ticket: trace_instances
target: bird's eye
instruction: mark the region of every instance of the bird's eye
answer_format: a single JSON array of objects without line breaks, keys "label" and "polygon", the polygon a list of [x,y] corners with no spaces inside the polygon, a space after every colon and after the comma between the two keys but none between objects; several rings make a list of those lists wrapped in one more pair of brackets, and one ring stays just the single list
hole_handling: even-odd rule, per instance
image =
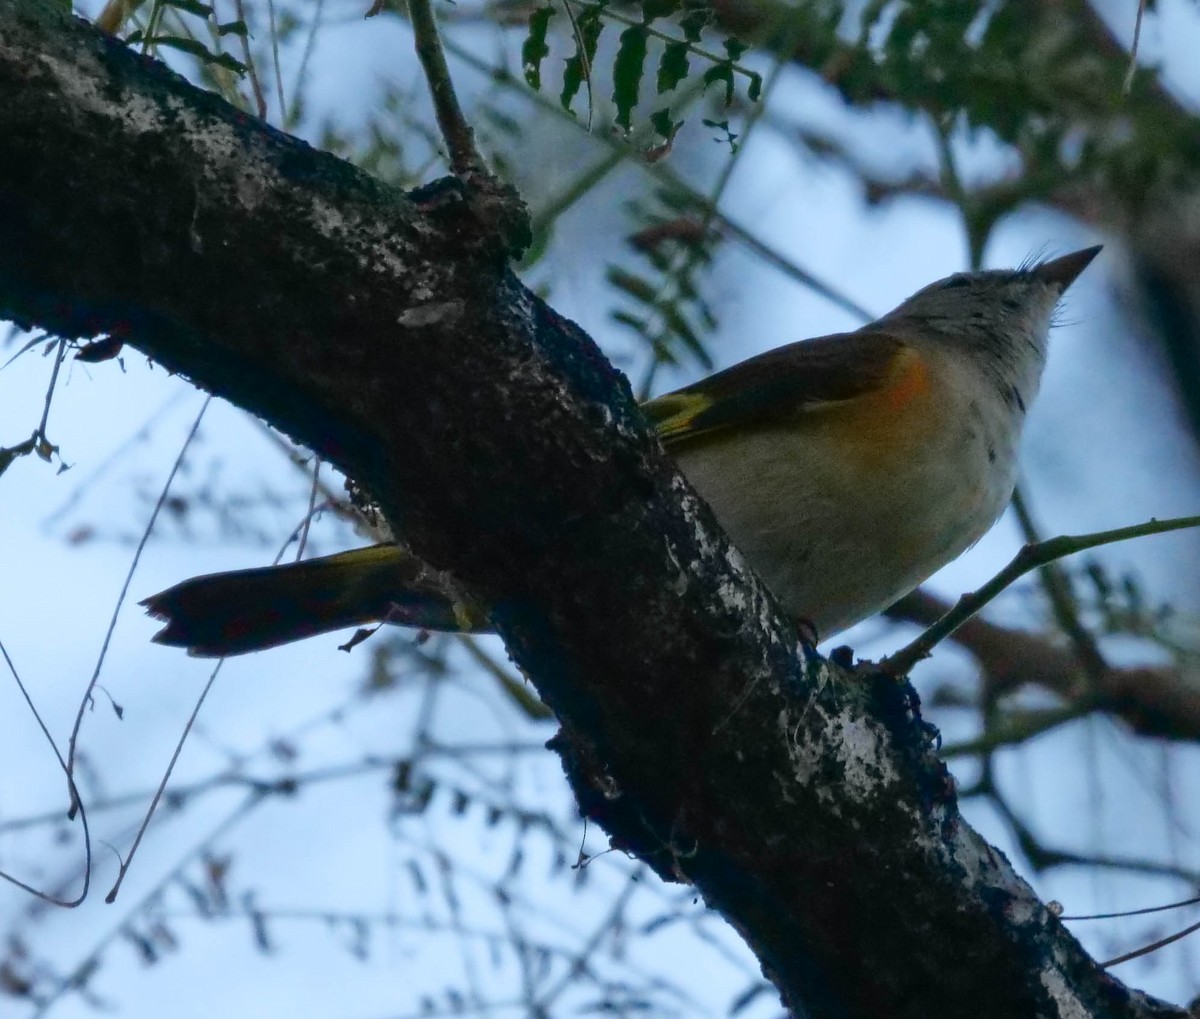
[{"label": "bird's eye", "polygon": [[965,286],[969,283],[968,277],[964,274],[957,274],[944,281],[943,285],[943,289]]}]

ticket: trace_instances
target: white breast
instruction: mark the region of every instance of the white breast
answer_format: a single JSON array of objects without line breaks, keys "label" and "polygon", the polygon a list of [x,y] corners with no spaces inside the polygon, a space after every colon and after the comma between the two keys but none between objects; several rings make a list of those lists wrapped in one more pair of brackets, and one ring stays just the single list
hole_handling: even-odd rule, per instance
[{"label": "white breast", "polygon": [[1012,490],[1022,412],[1012,398],[1007,399],[955,358],[939,366],[937,399],[929,410],[940,427],[923,429],[923,441],[909,445],[903,456],[875,458],[870,464],[841,454],[837,428],[807,423],[797,433],[770,428],[680,449],[677,458],[686,476],[714,510],[723,527],[789,612],[814,624],[823,639],[886,607],[978,540],[1004,509]]}]

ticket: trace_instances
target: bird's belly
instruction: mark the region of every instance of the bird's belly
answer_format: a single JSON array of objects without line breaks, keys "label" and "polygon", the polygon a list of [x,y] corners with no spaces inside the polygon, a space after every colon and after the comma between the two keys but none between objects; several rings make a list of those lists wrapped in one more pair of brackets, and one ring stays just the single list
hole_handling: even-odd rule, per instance
[{"label": "bird's belly", "polygon": [[1009,499],[1013,480],[1012,451],[998,452],[978,429],[967,429],[953,435],[924,435],[903,457],[879,455],[879,446],[854,451],[811,429],[800,435],[772,429],[681,450],[677,456],[684,473],[713,509],[729,536],[791,614],[812,622],[823,639],[886,607],[974,543],[990,527]]}]

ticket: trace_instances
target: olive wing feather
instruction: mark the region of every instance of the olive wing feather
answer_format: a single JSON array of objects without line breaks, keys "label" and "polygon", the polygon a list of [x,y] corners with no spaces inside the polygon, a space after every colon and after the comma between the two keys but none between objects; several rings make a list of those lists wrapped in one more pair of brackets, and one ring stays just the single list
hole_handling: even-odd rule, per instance
[{"label": "olive wing feather", "polygon": [[783,423],[796,424],[803,416],[869,394],[888,382],[908,345],[894,335],[878,330],[862,330],[852,333],[833,335],[802,341],[767,351],[684,388],[646,402],[642,408],[668,448],[726,429],[770,426]]}]

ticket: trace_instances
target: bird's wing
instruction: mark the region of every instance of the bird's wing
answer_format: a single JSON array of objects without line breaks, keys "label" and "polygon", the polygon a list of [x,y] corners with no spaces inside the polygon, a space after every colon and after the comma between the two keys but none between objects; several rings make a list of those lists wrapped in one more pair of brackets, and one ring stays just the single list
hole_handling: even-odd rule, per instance
[{"label": "bird's wing", "polygon": [[866,329],[799,342],[771,350],[717,373],[693,385],[648,401],[642,408],[668,448],[726,429],[777,425],[801,426],[808,415],[817,415],[861,398],[874,396],[898,407],[926,390],[928,381],[923,359],[913,347],[882,329]]}]

